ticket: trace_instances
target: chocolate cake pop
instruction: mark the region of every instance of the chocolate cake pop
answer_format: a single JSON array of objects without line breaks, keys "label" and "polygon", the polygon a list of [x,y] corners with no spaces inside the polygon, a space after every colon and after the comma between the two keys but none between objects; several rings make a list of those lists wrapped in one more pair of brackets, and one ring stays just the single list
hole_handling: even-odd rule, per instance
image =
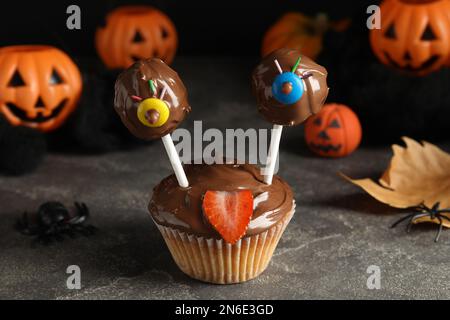
[{"label": "chocolate cake pop", "polygon": [[259,112],[264,116],[266,120],[272,123],[280,125],[296,125],[305,121],[310,115],[315,114],[320,111],[328,94],[328,88],[326,80],[327,76],[327,72],[325,68],[317,64],[307,57],[301,55],[298,51],[290,49],[279,49],[268,55],[261,62],[255,69],[252,75],[252,86],[253,92],[256,98]]},{"label": "chocolate cake pop", "polygon": [[187,90],[176,72],[159,59],[154,58],[137,62],[120,74],[115,85],[115,92],[114,107],[124,124],[136,137],[147,140],[161,138],[180,186],[186,188],[189,184],[170,134],[183,120],[185,116],[191,109],[187,100]]},{"label": "chocolate cake pop", "polygon": [[114,106],[122,121],[132,134],[139,138],[147,140],[161,138],[175,130],[178,125],[182,122],[186,115],[191,110],[187,98],[187,90],[176,72],[159,59],[155,58],[137,62],[120,74],[115,85],[115,93]]},{"label": "chocolate cake pop", "polygon": [[252,77],[252,88],[256,98],[259,112],[270,122],[274,123],[264,177],[264,183],[271,185],[273,177],[283,126],[290,126],[302,123],[310,116],[320,111],[325,101],[329,91],[326,80],[327,70],[307,57],[292,49],[279,49],[266,56],[253,72]]}]

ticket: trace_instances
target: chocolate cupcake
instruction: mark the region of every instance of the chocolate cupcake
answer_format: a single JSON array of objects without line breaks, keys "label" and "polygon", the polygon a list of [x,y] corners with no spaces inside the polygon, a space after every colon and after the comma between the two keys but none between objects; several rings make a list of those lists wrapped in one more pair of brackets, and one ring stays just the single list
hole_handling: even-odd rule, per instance
[{"label": "chocolate cupcake", "polygon": [[151,216],[161,232],[174,259],[181,270],[193,278],[212,283],[226,284],[243,282],[255,277],[265,270],[280,238],[295,210],[295,203],[291,189],[281,178],[275,176],[271,185],[265,184],[259,168],[251,164],[228,164],[198,165],[185,165],[184,167],[191,186],[187,188],[180,187],[174,175],[169,176],[161,181],[155,188],[149,206]]}]

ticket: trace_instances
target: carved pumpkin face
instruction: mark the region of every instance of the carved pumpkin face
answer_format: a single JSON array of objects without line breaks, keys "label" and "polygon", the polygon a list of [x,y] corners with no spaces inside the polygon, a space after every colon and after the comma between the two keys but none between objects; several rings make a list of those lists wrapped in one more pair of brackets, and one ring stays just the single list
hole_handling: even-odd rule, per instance
[{"label": "carved pumpkin face", "polygon": [[145,6],[125,6],[119,8],[108,14],[105,27],[97,29],[95,41],[97,51],[102,60],[108,68],[126,68],[136,61],[151,58],[159,58],[168,64],[172,63],[177,47],[177,33],[175,27],[169,18],[162,12],[151,7]]},{"label": "carved pumpkin face", "polygon": [[389,0],[383,2],[380,7],[381,11],[381,29],[373,29],[370,33],[370,40],[372,48],[375,54],[383,63],[417,75],[423,75],[436,70],[445,64],[450,51],[450,21],[449,17],[450,7],[450,2],[446,0]]},{"label": "carved pumpkin face", "polygon": [[354,112],[349,108],[343,105],[337,104],[326,104],[319,113],[309,118],[305,124],[305,139],[309,148],[316,154],[327,157],[342,157],[347,155],[354,151],[358,146],[361,140],[362,134],[361,126],[359,120]]},{"label": "carved pumpkin face", "polygon": [[37,129],[46,132],[58,128],[76,108],[82,87],[81,75],[76,65],[65,53],[53,47],[47,46],[13,46],[0,48],[0,111],[9,122],[14,125],[21,125]]}]

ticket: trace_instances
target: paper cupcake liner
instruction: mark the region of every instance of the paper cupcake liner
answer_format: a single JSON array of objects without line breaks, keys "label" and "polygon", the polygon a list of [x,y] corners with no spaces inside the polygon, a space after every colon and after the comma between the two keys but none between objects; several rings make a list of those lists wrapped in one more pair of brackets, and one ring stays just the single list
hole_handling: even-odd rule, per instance
[{"label": "paper cupcake liner", "polygon": [[295,211],[295,202],[291,211],[281,220],[276,224],[267,230],[261,233],[243,238],[233,245],[226,242],[222,239],[207,238],[190,234],[168,227],[163,226],[156,223],[176,263],[181,270],[192,278],[207,282],[221,284],[229,284],[243,282],[256,277],[266,269],[280,238],[293,215]]}]

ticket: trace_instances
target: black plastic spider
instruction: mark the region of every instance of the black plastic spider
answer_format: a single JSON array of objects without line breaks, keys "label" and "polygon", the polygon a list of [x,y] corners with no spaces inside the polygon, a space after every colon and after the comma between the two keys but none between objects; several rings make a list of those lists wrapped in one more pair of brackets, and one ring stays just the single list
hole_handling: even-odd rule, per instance
[{"label": "black plastic spider", "polygon": [[439,209],[440,204],[438,201],[432,208],[428,208],[428,207],[424,205],[420,205],[417,209],[418,212],[414,212],[396,221],[391,227],[392,228],[396,227],[397,225],[406,220],[409,219],[409,223],[408,223],[405,231],[410,232],[414,220],[423,217],[427,217],[427,216],[431,219],[438,219],[439,223],[439,228],[434,241],[436,242],[438,241],[443,228],[443,221],[446,220],[450,222],[450,218],[443,213],[450,213],[450,209]]},{"label": "black plastic spider", "polygon": [[61,242],[64,238],[64,234],[74,239],[78,233],[86,236],[93,235],[98,229],[93,226],[84,224],[89,217],[89,210],[85,203],[74,202],[75,208],[74,212],[70,212],[61,202],[46,202],[39,207],[37,213],[31,216],[25,211],[22,218],[17,220],[16,229],[21,233],[26,235],[35,236],[33,243],[41,243],[46,245],[51,243],[55,240]]}]

